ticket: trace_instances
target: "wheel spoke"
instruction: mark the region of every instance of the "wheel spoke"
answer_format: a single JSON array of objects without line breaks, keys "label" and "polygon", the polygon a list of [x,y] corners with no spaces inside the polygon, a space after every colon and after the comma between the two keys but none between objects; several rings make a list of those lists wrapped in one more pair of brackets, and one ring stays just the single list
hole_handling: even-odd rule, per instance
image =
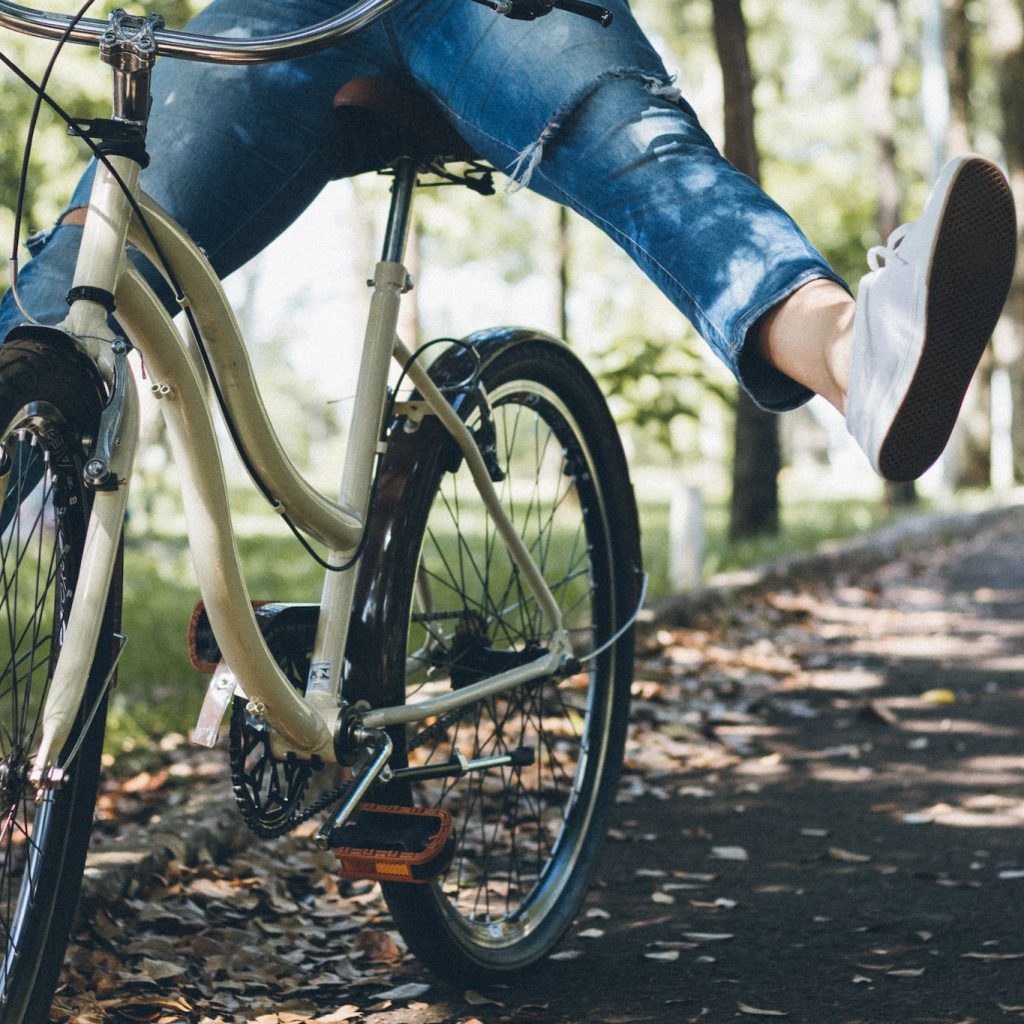
[{"label": "wheel spoke", "polygon": [[[8,425],[0,444],[11,465],[2,504],[5,525],[0,534],[0,908],[0,998],[6,1019],[21,1021],[30,996],[42,1008],[55,982],[69,915],[54,913],[57,902],[74,905],[84,858],[101,750],[102,716],[96,718],[83,746],[83,714],[72,728],[65,750],[80,751],[61,788],[45,789],[37,799],[38,785],[31,781],[50,681],[63,643],[85,538],[88,498],[81,483],[80,436],[69,423],[91,424],[92,434],[99,415],[99,397],[76,357],[58,356],[46,342],[8,341],[0,352],[0,426]],[[90,683],[82,707],[95,709],[97,683]]]},{"label": "wheel spoke", "polygon": [[[478,380],[487,398],[501,480],[494,481],[497,500],[560,608],[560,623],[550,621],[475,487],[465,460],[445,466],[436,424],[397,436],[388,478],[407,499],[385,523],[381,585],[392,600],[372,602],[372,627],[386,637],[405,627],[406,649],[384,663],[405,666],[405,700],[431,699],[528,664],[553,647],[556,624],[581,655],[612,638],[620,607],[628,606],[638,549],[628,474],[610,417],[580,363],[562,347],[537,338],[502,347],[481,361]],[[407,727],[402,751],[411,767],[513,755],[516,763],[409,783],[414,804],[445,807],[455,818],[454,859],[433,887],[385,886],[395,919],[414,953],[456,981],[460,967],[497,974],[543,957],[568,925],[595,864],[597,835],[613,796],[625,730],[632,635],[628,633],[570,678],[539,678]],[[420,546],[390,543],[402,527],[413,530]],[[479,431],[479,406],[466,425]],[[407,565],[409,549],[419,550],[416,564]],[[399,620],[411,608],[411,623]]]},{"label": "wheel spoke", "polygon": [[[568,704],[559,684],[541,681],[477,704],[467,713],[452,715],[446,727],[433,726],[409,743],[417,763],[444,761],[458,753],[470,759],[531,748],[535,763],[519,768],[502,768],[421,785],[423,802],[446,805],[457,817],[457,854],[441,886],[456,913],[483,926],[516,921],[545,882],[547,865],[559,850],[559,834],[571,815],[586,755],[589,705]],[[577,488],[588,455],[568,416],[554,405],[541,402],[523,384],[492,403],[500,463],[506,474],[499,491],[505,511],[563,607],[566,625],[592,639],[594,634],[594,589],[591,553],[595,537],[603,540],[603,523],[587,521],[588,502]],[[490,666],[491,652],[515,652],[543,646],[547,629],[542,612],[478,500],[469,501],[463,493],[459,474],[444,474],[427,526],[419,571],[430,584],[432,608],[423,627],[448,652],[449,671],[467,670],[472,678],[500,671]],[[458,643],[459,628],[483,630],[479,637]]]}]

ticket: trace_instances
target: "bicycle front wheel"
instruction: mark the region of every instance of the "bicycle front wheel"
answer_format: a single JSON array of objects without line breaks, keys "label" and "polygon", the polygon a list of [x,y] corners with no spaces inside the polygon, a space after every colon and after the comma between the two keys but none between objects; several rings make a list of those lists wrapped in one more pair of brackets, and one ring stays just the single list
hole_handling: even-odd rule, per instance
[{"label": "bicycle front wheel", "polygon": [[98,651],[79,718],[57,763],[65,772],[64,784],[43,790],[40,798],[30,777],[41,734],[41,713],[66,629],[83,550],[91,495],[82,486],[83,440],[96,435],[103,393],[90,362],[53,336],[13,339],[0,348],[0,611],[0,993],[0,1016],[5,1024],[34,1024],[47,1020],[77,902],[95,803],[105,715],[104,683],[111,664],[120,603],[119,574],[115,574]]},{"label": "bicycle front wheel", "polygon": [[[517,331],[477,338],[478,381],[459,409],[490,463],[502,505],[534,557],[560,607],[582,668],[568,678],[544,678],[405,729],[394,737],[398,759],[418,766],[514,754],[528,766],[503,766],[415,784],[412,791],[388,796],[451,811],[458,836],[454,860],[444,876],[430,886],[384,885],[388,905],[411,950],[433,970],[460,980],[521,970],[547,954],[571,923],[591,879],[617,783],[626,729],[633,660],[632,628],[640,560],[636,512],[624,456],[606,404],[588,372],[563,344]],[[378,490],[380,552],[370,556],[365,570],[378,575],[358,628],[372,630],[384,648],[383,674],[393,703],[446,693],[529,661],[551,648],[552,631],[498,535],[452,439],[429,417],[412,433],[397,425]],[[453,382],[475,373],[468,351],[456,351],[431,372]]]}]

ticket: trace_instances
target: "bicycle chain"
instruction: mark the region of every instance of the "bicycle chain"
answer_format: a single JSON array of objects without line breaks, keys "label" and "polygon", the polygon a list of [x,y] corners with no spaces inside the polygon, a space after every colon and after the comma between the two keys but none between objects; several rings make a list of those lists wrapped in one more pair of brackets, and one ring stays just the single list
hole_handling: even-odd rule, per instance
[{"label": "bicycle chain", "polygon": [[[307,807],[300,809],[296,806],[280,823],[272,825],[267,823],[253,804],[250,796],[251,776],[245,769],[245,757],[242,743],[230,742],[229,747],[229,762],[232,787],[241,816],[247,827],[260,838],[276,838],[286,834],[339,802],[349,789],[347,784],[336,787],[323,794]],[[442,741],[446,736],[449,726],[457,724],[466,713],[466,709],[454,709],[415,735],[406,746],[411,751],[429,742]],[[444,613],[422,613],[412,615],[413,621],[437,621],[443,619],[462,619],[465,612]],[[234,720],[237,710],[232,708],[232,728],[250,729],[244,722],[237,726]],[[302,783],[294,800],[299,802],[310,778]]]},{"label": "bicycle chain", "polygon": [[242,817],[249,828],[260,838],[275,838],[287,833],[340,801],[346,793],[347,786],[340,786],[322,795],[308,807],[295,813],[279,826],[271,827],[261,822],[251,810],[239,804]]},{"label": "bicycle chain", "polygon": [[[262,838],[276,838],[289,832],[339,801],[344,796],[347,786],[339,786],[323,794],[307,807],[293,810],[283,821],[276,825],[270,825],[265,822],[250,801],[248,792],[249,776],[245,770],[244,757],[238,744],[231,743],[229,747],[229,760],[232,788],[243,820],[253,833]],[[300,789],[295,799],[300,800],[309,780],[307,779]]]}]

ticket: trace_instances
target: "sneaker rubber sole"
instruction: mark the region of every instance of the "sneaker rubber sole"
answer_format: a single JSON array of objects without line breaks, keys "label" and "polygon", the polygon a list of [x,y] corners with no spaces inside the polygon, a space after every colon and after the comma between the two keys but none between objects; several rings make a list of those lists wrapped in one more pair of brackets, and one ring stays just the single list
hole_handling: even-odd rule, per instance
[{"label": "sneaker rubber sole", "polygon": [[927,295],[925,340],[917,368],[879,452],[879,469],[886,479],[898,482],[915,479],[936,461],[948,442],[971,379],[1003,307],[1011,282],[1016,256],[1016,221],[1011,191],[1000,170],[983,159],[965,161],[950,190],[934,249]]}]

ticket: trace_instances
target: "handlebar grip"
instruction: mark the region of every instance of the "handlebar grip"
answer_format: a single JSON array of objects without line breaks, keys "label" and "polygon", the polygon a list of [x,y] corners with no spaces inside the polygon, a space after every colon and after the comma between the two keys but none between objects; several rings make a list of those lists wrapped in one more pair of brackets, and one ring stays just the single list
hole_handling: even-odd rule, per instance
[{"label": "handlebar grip", "polygon": [[585,17],[598,22],[603,27],[608,27],[613,19],[613,12],[587,0],[554,0],[553,6],[557,9]]}]

